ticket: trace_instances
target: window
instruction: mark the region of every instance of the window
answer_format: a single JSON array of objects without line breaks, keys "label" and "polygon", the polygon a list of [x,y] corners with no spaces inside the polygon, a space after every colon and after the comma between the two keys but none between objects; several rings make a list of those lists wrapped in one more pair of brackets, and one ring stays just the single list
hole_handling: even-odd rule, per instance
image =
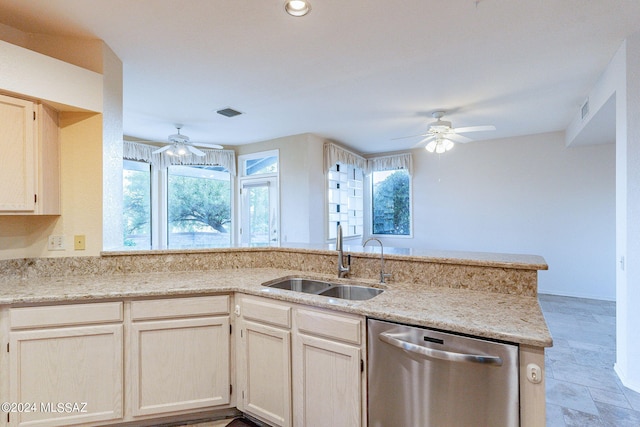
[{"label": "window", "polygon": [[151,183],[150,164],[128,160],[123,160],[123,214],[124,245],[130,247],[147,249],[151,247]]},{"label": "window", "polygon": [[176,158],[156,153],[157,147],[124,140],[123,145],[123,202],[124,246],[133,249],[199,248],[230,247],[234,241],[232,226],[233,178],[236,169],[235,154],[232,150],[203,150],[205,155]]},{"label": "window", "polygon": [[172,248],[219,247],[229,247],[231,243],[231,178],[229,173],[221,167],[213,166],[175,166],[168,166],[167,208],[168,212],[168,247]]},{"label": "window", "polygon": [[239,163],[241,166],[241,176],[245,177],[259,175],[274,175],[278,173],[279,157],[278,149],[269,151],[255,153],[243,155],[239,157]]},{"label": "window", "polygon": [[328,204],[328,235],[329,239],[336,239],[337,224],[342,225],[343,233],[343,237],[351,237],[358,236],[363,234],[363,172],[360,168],[350,165],[340,163],[336,163],[329,171],[327,175],[328,179],[328,188],[327,192]]},{"label": "window", "polygon": [[241,226],[239,232],[240,242],[245,246],[277,246],[280,240],[279,199],[279,150],[271,150],[239,156],[239,163],[241,172],[240,185],[240,222]]},{"label": "window", "polygon": [[399,169],[397,170],[375,171],[371,172],[372,190],[372,234],[377,235],[411,236],[411,185],[409,172],[405,169]]}]

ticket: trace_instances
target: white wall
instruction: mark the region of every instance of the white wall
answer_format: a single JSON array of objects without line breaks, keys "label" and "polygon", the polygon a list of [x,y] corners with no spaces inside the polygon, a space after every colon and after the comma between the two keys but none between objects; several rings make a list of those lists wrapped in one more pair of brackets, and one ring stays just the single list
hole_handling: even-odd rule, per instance
[{"label": "white wall", "polygon": [[324,138],[311,134],[301,134],[235,147],[238,156],[246,154],[278,149],[280,166],[280,219],[281,241],[283,245],[290,243],[308,243],[315,244],[324,242],[325,231],[324,224],[324,192],[325,186],[322,157]]},{"label": "white wall", "polygon": [[640,321],[640,244],[640,170],[640,124],[638,120],[640,113],[640,31],[628,38],[621,48],[618,55],[623,57],[622,67],[614,69],[619,77],[616,93],[616,111],[617,181],[618,212],[617,235],[618,257],[620,261],[617,279],[617,348],[615,369],[624,385],[640,393],[640,343],[637,338]]},{"label": "white wall", "polygon": [[[0,77],[0,89],[29,97],[47,101],[60,110],[61,186],[62,216],[20,216],[0,218],[0,259],[38,257],[94,256],[99,254],[102,248],[102,159],[104,82],[103,75],[95,71],[102,60],[97,58],[103,42],[86,42],[66,44],[66,39],[59,38],[43,47],[47,54],[37,52],[31,35],[0,25],[0,37],[26,46],[16,45],[0,40],[0,63],[4,67]],[[49,235],[65,235],[66,251],[47,251],[47,240]],[[94,64],[92,71],[67,62],[65,56],[70,49],[75,57],[82,57],[84,62]],[[86,250],[76,252],[70,243],[75,235],[86,235]],[[47,36],[36,37],[39,42],[46,40]],[[91,110],[91,112],[78,112],[78,110]],[[75,51],[81,45],[84,49]]]},{"label": "white wall", "polygon": [[592,125],[592,118],[601,114],[609,100],[613,98],[615,102],[616,188],[616,302],[616,360],[615,369],[624,385],[640,393],[640,344],[637,339],[640,322],[640,285],[640,240],[638,236],[640,232],[640,180],[640,124],[637,119],[640,113],[640,31],[625,40],[589,94],[593,114],[582,120],[578,111],[567,131],[567,143],[573,143],[585,129]]},{"label": "white wall", "polygon": [[95,112],[102,112],[103,106],[103,75],[87,70],[57,59],[0,40],[0,61],[4,66],[0,78],[0,86],[2,90],[45,101],[63,110],[74,108]]},{"label": "white wall", "polygon": [[[440,156],[418,149],[414,151],[413,200],[413,238],[383,238],[385,246],[432,249],[531,254],[544,256],[550,270],[539,272],[539,291],[544,293],[615,300],[615,144],[566,147],[564,132],[537,135],[456,145],[452,151]],[[280,148],[281,172],[282,245],[289,242],[323,243],[325,230],[324,182],[325,176],[322,172],[322,138],[304,134],[239,147],[242,154],[276,148]]]},{"label": "white wall", "polygon": [[615,300],[615,146],[611,144],[566,148],[563,132],[513,138],[456,145],[453,150],[440,156],[428,153],[422,149],[414,151],[413,200],[414,239],[384,239],[386,246],[533,254],[544,256],[550,269],[539,273],[539,292]]},{"label": "white wall", "polygon": [[103,111],[102,174],[103,207],[102,218],[102,245],[103,249],[118,248],[123,247],[123,198],[122,194],[123,182],[122,166],[123,148],[123,63],[105,43],[102,47],[103,57],[103,71],[104,105]]}]

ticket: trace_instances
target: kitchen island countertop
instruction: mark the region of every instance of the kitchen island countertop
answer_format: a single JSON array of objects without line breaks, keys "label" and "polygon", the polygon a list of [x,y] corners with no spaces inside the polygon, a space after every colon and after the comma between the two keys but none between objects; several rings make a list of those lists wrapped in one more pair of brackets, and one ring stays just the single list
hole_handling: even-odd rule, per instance
[{"label": "kitchen island countertop", "polygon": [[338,279],[333,275],[278,268],[224,268],[215,270],[166,272],[69,275],[62,276],[21,278],[0,276],[0,305],[22,305],[72,303],[137,298],[176,297],[238,292],[357,314],[382,319],[538,347],[548,347],[552,345],[552,339],[540,308],[537,297],[496,293],[465,289],[413,285],[409,286],[388,285],[381,294],[367,301],[351,301],[265,287],[262,283],[285,277],[307,277],[339,282],[379,286],[376,281],[364,279]]}]

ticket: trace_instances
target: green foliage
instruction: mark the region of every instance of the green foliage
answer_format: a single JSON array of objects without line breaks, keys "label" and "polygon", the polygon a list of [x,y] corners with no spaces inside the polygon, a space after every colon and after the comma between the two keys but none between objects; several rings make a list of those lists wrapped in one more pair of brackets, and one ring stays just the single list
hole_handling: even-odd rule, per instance
[{"label": "green foliage", "polygon": [[230,201],[230,183],[225,181],[174,175],[170,175],[168,188],[169,194],[169,224],[180,227],[180,231],[202,231],[208,228],[224,233],[230,232],[225,226],[231,222]]},{"label": "green foliage", "polygon": [[124,230],[125,244],[131,244],[127,237],[135,234],[150,235],[150,178],[148,172],[129,170],[124,170],[123,179],[123,192]]},{"label": "green foliage", "polygon": [[373,194],[373,234],[410,235],[410,199],[409,176],[406,171],[398,171],[391,174],[384,180],[374,185]]},{"label": "green foliage", "polygon": [[[269,236],[269,188],[265,186],[266,187],[258,187],[248,188],[242,191],[248,191],[247,197],[250,208],[250,218],[249,218],[252,237],[268,242]],[[257,237],[261,235],[261,239]]]}]

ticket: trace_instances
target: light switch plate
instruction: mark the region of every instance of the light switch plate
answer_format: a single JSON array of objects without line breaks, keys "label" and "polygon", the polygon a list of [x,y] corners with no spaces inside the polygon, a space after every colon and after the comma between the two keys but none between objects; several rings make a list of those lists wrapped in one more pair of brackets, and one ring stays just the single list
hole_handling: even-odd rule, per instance
[{"label": "light switch plate", "polygon": [[50,235],[48,238],[48,242],[47,249],[50,251],[56,251],[65,250],[64,241],[64,236],[62,235]]}]

